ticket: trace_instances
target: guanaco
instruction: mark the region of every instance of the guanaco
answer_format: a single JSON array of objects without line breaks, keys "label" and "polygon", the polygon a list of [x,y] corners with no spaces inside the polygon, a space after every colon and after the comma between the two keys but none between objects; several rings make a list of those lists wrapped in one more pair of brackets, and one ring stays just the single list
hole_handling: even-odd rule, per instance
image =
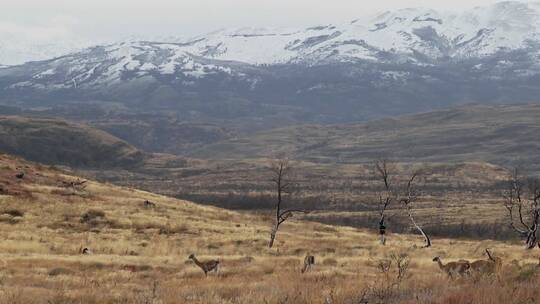
[{"label": "guanaco", "polygon": [[84,255],[88,255],[92,253],[88,247],[83,247],[81,246],[78,251],[80,255],[81,254]]},{"label": "guanaco", "polygon": [[440,258],[441,257],[434,257],[433,261],[438,263],[439,268],[444,272],[451,278],[454,278],[454,275],[457,275],[462,276],[467,273],[470,267],[470,263],[469,262],[465,260],[461,260],[456,262],[450,262],[446,264],[443,264]]},{"label": "guanaco", "polygon": [[208,272],[213,271],[217,273],[219,269],[219,264],[220,264],[219,260],[211,260],[202,262],[197,259],[194,254],[191,254],[188,258],[192,260],[198,266],[202,269],[206,277],[208,273]]},{"label": "guanaco", "polygon": [[303,267],[301,271],[303,273],[307,271],[311,271],[312,269],[312,267],[315,263],[315,257],[312,255],[307,254],[305,258]]},{"label": "guanaco", "polygon": [[489,259],[495,264],[494,271],[498,274],[502,268],[502,258],[493,256],[488,248],[485,249],[486,253]]},{"label": "guanaco", "polygon": [[143,202],[143,206],[146,208],[155,208],[156,206],[156,204],[155,203],[148,200],[146,200]]},{"label": "guanaco", "polygon": [[497,266],[497,268],[500,268],[502,265],[502,259],[500,257],[496,257],[492,255],[491,250],[490,252],[489,248],[486,248],[485,250],[487,255],[490,260],[494,262]]},{"label": "guanaco", "polygon": [[502,262],[501,258],[492,256],[490,251],[486,247],[486,253],[489,259],[485,260],[478,260],[471,263],[471,272],[479,274],[492,274],[496,273],[500,270],[502,266]]}]

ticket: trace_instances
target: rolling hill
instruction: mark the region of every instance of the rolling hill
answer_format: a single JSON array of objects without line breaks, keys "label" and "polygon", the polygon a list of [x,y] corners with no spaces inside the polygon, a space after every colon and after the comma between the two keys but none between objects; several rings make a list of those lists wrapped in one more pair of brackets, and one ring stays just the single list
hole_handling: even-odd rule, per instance
[{"label": "rolling hill", "polygon": [[537,152],[540,148],[540,122],[537,117],[540,113],[540,104],[513,106],[488,106],[474,105],[401,117],[383,119],[358,124],[322,125],[296,126],[260,132],[254,135],[223,141],[194,152],[198,157],[216,159],[237,159],[267,157],[284,154],[296,159],[327,163],[347,163],[370,162],[374,159],[384,157],[407,162],[443,162],[484,161],[507,166],[521,164],[536,172],[540,172],[540,157]]},{"label": "rolling hill", "polygon": [[[363,298],[369,302],[418,303],[418,298],[425,299],[424,303],[460,304],[469,303],[511,303],[540,297],[537,287],[536,255],[516,244],[493,241],[475,241],[434,238],[432,248],[418,248],[421,241],[417,236],[388,233],[387,246],[379,246],[377,235],[369,230],[335,227],[293,219],[284,224],[279,233],[275,249],[267,249],[267,242],[271,223],[266,215],[249,215],[199,205],[138,190],[103,184],[90,180],[82,187],[65,187],[78,178],[68,173],[2,154],[0,158],[0,229],[0,258],[3,262],[0,304],[26,303],[30,304],[55,303],[207,303],[314,303],[326,298],[335,303],[344,303]],[[441,256],[444,262],[461,259],[481,259],[486,246],[504,261],[500,282],[488,277],[464,278],[450,282],[432,261],[433,256]],[[220,272],[206,277],[187,257],[193,253],[202,260],[218,258],[221,266]],[[307,252],[315,255],[316,263],[313,271],[301,274],[302,259]],[[395,265],[399,256],[406,267],[399,270],[404,276],[396,281],[398,269]],[[393,266],[386,272],[380,272],[380,265],[390,262]],[[150,200],[156,206],[145,207],[144,200]],[[22,170],[27,174],[20,179],[14,176]],[[82,254],[82,248],[88,248],[88,254]]]},{"label": "rolling hill", "polygon": [[36,118],[16,116],[0,116],[0,151],[17,155],[32,160],[49,164],[66,165],[77,167],[128,167],[140,163],[144,157],[144,153],[138,150],[129,144],[103,131],[88,126],[55,119]]}]

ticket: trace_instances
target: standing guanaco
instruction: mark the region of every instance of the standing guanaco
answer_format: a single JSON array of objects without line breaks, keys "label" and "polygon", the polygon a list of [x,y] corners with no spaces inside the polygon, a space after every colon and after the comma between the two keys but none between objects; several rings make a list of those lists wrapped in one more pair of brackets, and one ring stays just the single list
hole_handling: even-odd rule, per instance
[{"label": "standing guanaco", "polygon": [[499,257],[494,257],[486,247],[486,253],[489,259],[485,260],[478,260],[471,263],[471,272],[478,274],[488,274],[486,275],[494,274],[498,274],[502,267],[502,259]]},{"label": "standing guanaco", "polygon": [[468,261],[462,260],[455,262],[450,262],[446,264],[443,264],[440,258],[441,257],[434,257],[433,261],[438,263],[439,268],[444,272],[451,278],[454,278],[454,275],[457,275],[462,276],[467,273],[470,267],[470,263]]},{"label": "standing guanaco", "polygon": [[202,262],[197,259],[194,254],[191,254],[188,258],[192,260],[198,266],[202,269],[206,277],[207,273],[211,271],[215,271],[217,273],[219,269],[219,264],[220,264],[219,260],[214,260],[204,261]]},{"label": "standing guanaco", "polygon": [[496,257],[492,255],[491,251],[487,248],[486,249],[486,253],[491,261],[495,263],[495,271],[498,272],[501,270],[502,266],[502,260],[500,257]]},{"label": "standing guanaco", "polygon": [[312,267],[315,263],[315,258],[313,255],[307,254],[304,260],[304,263],[303,267],[301,271],[303,273],[307,271],[311,271],[312,269]]}]

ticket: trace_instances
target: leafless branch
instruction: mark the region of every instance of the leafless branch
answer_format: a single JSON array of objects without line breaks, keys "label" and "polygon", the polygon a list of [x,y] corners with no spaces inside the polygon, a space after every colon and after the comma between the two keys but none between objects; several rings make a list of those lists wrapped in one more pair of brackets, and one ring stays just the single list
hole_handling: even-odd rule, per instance
[{"label": "leafless branch", "polygon": [[292,178],[292,167],[288,159],[284,158],[273,161],[269,169],[271,176],[271,181],[274,185],[276,195],[275,216],[275,222],[272,229],[270,237],[269,248],[273,247],[276,236],[280,226],[282,224],[296,213],[307,213],[307,211],[298,209],[289,209],[283,210],[283,204],[284,196],[292,193],[295,184]]},{"label": "leafless branch", "polygon": [[503,193],[503,205],[507,211],[508,225],[522,237],[526,238],[526,248],[531,249],[538,245],[540,247],[537,234],[540,221],[540,182],[536,179],[530,178],[523,174],[515,167],[511,173],[508,183],[508,188]]}]

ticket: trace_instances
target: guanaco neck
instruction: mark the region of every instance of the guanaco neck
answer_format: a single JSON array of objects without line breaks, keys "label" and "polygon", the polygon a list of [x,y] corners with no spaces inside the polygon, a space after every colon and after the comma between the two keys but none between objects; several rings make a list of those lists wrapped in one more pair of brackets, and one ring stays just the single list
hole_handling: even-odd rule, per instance
[{"label": "guanaco neck", "polygon": [[197,265],[202,268],[203,267],[203,263],[202,263],[194,256],[193,255],[192,259],[196,265]]},{"label": "guanaco neck", "polygon": [[490,252],[486,249],[486,252],[489,259],[490,260],[495,262],[495,261]]}]

